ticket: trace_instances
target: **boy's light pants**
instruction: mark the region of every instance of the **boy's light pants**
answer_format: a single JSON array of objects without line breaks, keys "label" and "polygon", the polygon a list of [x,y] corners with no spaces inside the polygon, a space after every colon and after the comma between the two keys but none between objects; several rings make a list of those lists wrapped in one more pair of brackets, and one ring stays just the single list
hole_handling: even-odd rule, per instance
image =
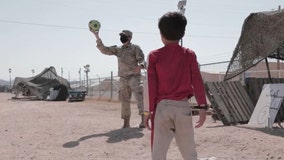
[{"label": "boy's light pants", "polygon": [[192,121],[192,112],[187,99],[185,100],[178,101],[172,100],[164,100],[160,101],[157,105],[154,122],[154,136],[152,154],[152,160],[166,160],[166,155],[173,138],[175,138],[176,142],[184,160],[197,160],[197,154],[195,149],[194,134],[193,126]]}]

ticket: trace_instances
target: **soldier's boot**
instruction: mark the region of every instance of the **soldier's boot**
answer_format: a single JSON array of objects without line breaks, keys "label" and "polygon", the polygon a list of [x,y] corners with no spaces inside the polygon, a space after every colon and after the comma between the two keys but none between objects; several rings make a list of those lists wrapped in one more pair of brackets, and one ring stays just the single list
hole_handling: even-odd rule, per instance
[{"label": "soldier's boot", "polygon": [[139,128],[145,128],[144,121],[144,114],[142,114],[141,117],[141,123],[139,124]]},{"label": "soldier's boot", "polygon": [[128,118],[124,119],[124,123],[122,128],[126,128],[130,127],[130,120],[131,119]]}]

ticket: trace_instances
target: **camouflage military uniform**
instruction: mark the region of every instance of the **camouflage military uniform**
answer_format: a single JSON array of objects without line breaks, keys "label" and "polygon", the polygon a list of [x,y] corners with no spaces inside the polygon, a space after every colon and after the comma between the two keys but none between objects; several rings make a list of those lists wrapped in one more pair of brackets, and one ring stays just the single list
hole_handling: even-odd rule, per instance
[{"label": "camouflage military uniform", "polygon": [[124,119],[129,119],[131,115],[130,103],[131,97],[131,95],[132,91],[137,101],[138,111],[139,109],[139,115],[143,115],[143,89],[141,85],[141,73],[134,70],[138,67],[138,65],[142,64],[145,66],[144,62],[145,64],[144,56],[143,52],[138,45],[133,44],[123,45],[121,47],[113,46],[107,47],[102,43],[101,39],[97,39],[97,48],[104,54],[109,55],[113,55],[117,56],[118,62],[118,75],[120,78],[119,97],[121,101],[122,105],[121,112],[121,118]]}]

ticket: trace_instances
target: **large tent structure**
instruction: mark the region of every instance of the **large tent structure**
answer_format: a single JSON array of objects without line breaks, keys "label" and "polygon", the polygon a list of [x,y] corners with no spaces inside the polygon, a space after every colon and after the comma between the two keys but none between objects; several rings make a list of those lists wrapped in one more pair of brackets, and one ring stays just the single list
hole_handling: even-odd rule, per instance
[{"label": "large tent structure", "polygon": [[[279,7],[279,11],[270,11],[251,13],[244,21],[240,38],[236,46],[226,72],[223,82],[206,82],[205,84],[207,96],[211,102],[212,106],[218,117],[226,125],[241,123],[247,123],[249,120],[253,112],[264,83],[272,83],[276,80],[271,78],[268,62],[268,58],[280,60],[284,60],[284,10]],[[256,78],[246,79],[246,84],[245,88],[240,81],[228,81],[255,66],[265,59],[267,67],[268,78]],[[283,106],[279,111],[276,120],[279,122],[283,120],[284,114]]]},{"label": "large tent structure", "polygon": [[267,62],[267,58],[272,58],[280,60],[284,60],[284,9],[280,10],[276,11],[268,11],[264,12],[252,13],[245,19],[242,30],[241,35],[234,51],[226,72],[224,79],[225,81],[231,79],[247,70],[256,65],[263,60],[266,60],[267,66],[269,72],[269,67]]},{"label": "large tent structure", "polygon": [[43,100],[51,100],[60,101],[65,100],[67,99],[69,95],[68,91],[70,88],[70,83],[65,79],[57,75],[55,68],[52,66],[50,67],[45,69],[39,74],[33,77],[25,78],[20,77],[16,77],[12,88],[16,95],[16,98],[19,93],[23,93],[24,96],[34,96],[38,99]]}]

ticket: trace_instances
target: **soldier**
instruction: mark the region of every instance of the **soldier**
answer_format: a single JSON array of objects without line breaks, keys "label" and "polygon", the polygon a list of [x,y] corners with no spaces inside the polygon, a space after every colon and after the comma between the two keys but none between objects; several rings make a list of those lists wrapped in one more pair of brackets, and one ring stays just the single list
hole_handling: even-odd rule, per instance
[{"label": "soldier", "polygon": [[104,54],[109,55],[115,55],[118,60],[118,76],[120,77],[119,98],[122,104],[121,113],[121,117],[124,121],[123,128],[130,127],[130,118],[131,114],[130,103],[132,91],[137,101],[137,106],[139,111],[139,115],[141,115],[141,123],[139,124],[139,128],[144,128],[144,120],[143,109],[144,111],[143,102],[143,89],[141,85],[141,71],[145,66],[145,60],[143,52],[139,46],[131,43],[132,36],[132,32],[128,30],[123,30],[120,34],[120,40],[123,46],[114,46],[106,47],[103,43],[99,36],[99,31],[95,31],[90,28],[90,31],[95,35],[97,44],[97,48]]}]

